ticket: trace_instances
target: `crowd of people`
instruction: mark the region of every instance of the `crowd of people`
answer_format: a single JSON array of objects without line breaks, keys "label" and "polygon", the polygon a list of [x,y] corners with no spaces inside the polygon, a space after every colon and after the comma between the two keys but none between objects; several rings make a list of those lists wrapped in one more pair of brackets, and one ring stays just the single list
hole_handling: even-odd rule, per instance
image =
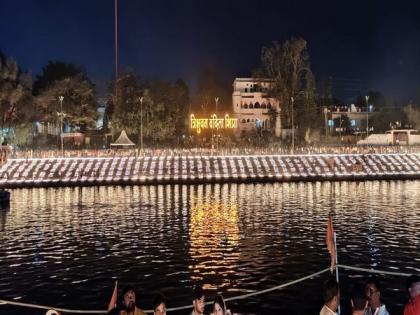
[{"label": "crowd of people", "polygon": [[[351,315],[390,315],[382,299],[382,294],[383,290],[379,278],[371,277],[364,283],[358,282],[353,284],[350,293]],[[108,315],[145,315],[147,314],[136,305],[136,295],[134,286],[128,286],[124,288],[120,300],[121,301],[109,306]],[[329,279],[324,283],[323,292],[324,304],[319,313],[321,315],[336,315],[340,305],[341,298],[339,285],[335,279]],[[416,275],[407,277],[406,284],[407,293],[409,297],[407,302],[404,307],[403,315],[420,315],[420,276]],[[206,303],[204,289],[200,286],[194,286],[191,298],[192,302],[190,315],[204,315]],[[232,315],[232,313],[227,307],[223,297],[217,294],[211,304],[210,311],[210,315]],[[167,311],[167,301],[164,295],[160,293],[155,296],[152,307],[154,315],[166,315]],[[51,310],[45,315],[59,315],[57,311]]]},{"label": "crowd of people", "polygon": [[[371,277],[364,283],[357,283],[353,284],[350,296],[350,300],[352,311],[351,315],[390,315],[382,299],[382,287],[379,278]],[[335,279],[328,279],[324,285],[323,292],[324,304],[319,314],[322,315],[335,315],[340,305],[340,292],[339,285]],[[406,287],[409,297],[407,302],[404,307],[403,315],[420,315],[420,276],[416,275],[412,275],[406,279]]]},{"label": "crowd of people", "polygon": [[[135,288],[131,286],[127,286],[123,291],[120,305],[118,304],[107,312],[110,315],[146,315],[145,312],[136,306],[136,297]],[[193,288],[192,297],[192,309],[190,315],[203,315],[205,310],[205,296],[203,288],[200,285]],[[221,295],[217,295],[211,305],[211,315],[231,315],[231,311],[226,308],[226,303]],[[166,303],[167,303],[165,296],[160,293],[154,297],[152,308],[154,315],[166,315],[167,309]]]}]

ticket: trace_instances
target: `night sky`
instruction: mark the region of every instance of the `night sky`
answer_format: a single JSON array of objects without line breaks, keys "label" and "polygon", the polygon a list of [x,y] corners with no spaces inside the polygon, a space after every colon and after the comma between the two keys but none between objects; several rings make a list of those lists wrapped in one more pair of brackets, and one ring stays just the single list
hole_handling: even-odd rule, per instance
[{"label": "night sky", "polygon": [[[274,40],[283,41],[293,36],[301,36],[307,40],[313,71],[318,79],[331,76],[334,90],[339,97],[346,98],[369,89],[381,90],[389,99],[410,100],[420,97],[420,1],[362,1],[266,1],[190,0],[186,1],[136,0],[119,0],[120,38],[120,69],[130,69],[144,78],[176,79],[181,76],[194,88],[196,75],[207,66],[218,70],[231,82],[235,76],[249,76],[259,64],[261,47],[269,44]],[[22,68],[37,75],[48,60],[61,60],[82,65],[93,80],[100,84],[112,78],[114,71],[114,0],[0,0],[0,49],[5,55],[14,57]]]}]

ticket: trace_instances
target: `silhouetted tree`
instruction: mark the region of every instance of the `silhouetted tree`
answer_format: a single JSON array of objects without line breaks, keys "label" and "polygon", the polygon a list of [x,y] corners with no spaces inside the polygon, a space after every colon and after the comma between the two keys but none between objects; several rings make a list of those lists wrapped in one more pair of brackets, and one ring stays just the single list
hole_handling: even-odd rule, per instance
[{"label": "silhouetted tree", "polygon": [[273,88],[270,92],[272,96],[278,99],[281,105],[281,113],[282,125],[291,127],[292,103],[291,99],[294,98],[293,109],[295,127],[298,127],[297,131],[300,138],[304,137],[308,130],[318,129],[320,126],[321,119],[315,119],[318,113],[315,101],[315,78],[310,68],[309,55],[307,49],[307,42],[301,38],[292,38],[283,43],[273,42],[272,46],[262,48],[261,61],[261,68],[256,74],[256,76],[262,76],[273,80]]},{"label": "silhouetted tree", "polygon": [[83,80],[88,80],[87,76],[83,68],[79,66],[75,65],[71,63],[67,63],[59,61],[48,61],[47,65],[43,66],[41,75],[38,75],[34,83],[33,87],[33,91],[34,95],[37,95],[50,86],[53,82],[63,80],[63,79],[78,76]]},{"label": "silhouetted tree", "polygon": [[[32,84],[31,75],[27,73],[22,72],[15,61],[11,58],[7,59],[0,53],[0,131],[6,128],[10,131],[11,128],[15,128],[17,125],[26,123],[33,119],[34,115],[34,109],[32,105],[32,95],[31,97]],[[9,134],[4,136],[9,137]]]}]

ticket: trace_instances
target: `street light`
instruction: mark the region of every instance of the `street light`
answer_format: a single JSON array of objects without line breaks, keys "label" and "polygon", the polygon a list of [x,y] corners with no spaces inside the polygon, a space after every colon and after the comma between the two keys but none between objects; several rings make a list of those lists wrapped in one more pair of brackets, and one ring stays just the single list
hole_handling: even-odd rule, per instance
[{"label": "street light", "polygon": [[[218,113],[218,105],[219,97],[215,97],[214,101],[215,99],[216,109],[216,117]],[[216,151],[218,154],[218,140],[219,134],[217,129],[216,140]]]},{"label": "street light", "polygon": [[141,122],[140,126],[141,140],[141,147],[140,151],[142,156],[143,154],[143,97],[140,97],[139,99],[141,106],[140,115],[141,113]]},{"label": "street light", "polygon": [[63,131],[63,104],[64,96],[59,96],[60,106],[60,114],[61,120],[60,129],[61,147],[61,154],[63,158],[64,156],[63,137],[62,133]]},{"label": "street light", "polygon": [[294,99],[295,98],[291,97],[291,106],[292,118],[291,116],[292,124],[292,154],[294,154]]},{"label": "street light", "polygon": [[366,128],[367,132],[367,138],[369,135],[369,116],[368,118],[369,110],[369,103],[368,105],[369,96],[367,96],[369,95],[365,96],[367,108],[366,114],[367,116],[367,128],[366,126],[367,130]]}]

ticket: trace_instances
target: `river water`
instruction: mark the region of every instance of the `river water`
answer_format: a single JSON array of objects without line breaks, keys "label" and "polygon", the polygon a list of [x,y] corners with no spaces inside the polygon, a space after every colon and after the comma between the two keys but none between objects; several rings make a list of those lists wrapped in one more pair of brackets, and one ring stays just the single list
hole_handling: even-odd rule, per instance
[{"label": "river water", "polygon": [[[150,309],[154,293],[161,291],[169,298],[168,307],[191,304],[191,288],[196,282],[203,285],[210,300],[217,293],[230,297],[268,288],[293,280],[328,267],[329,259],[325,244],[326,216],[330,210],[335,210],[334,223],[338,238],[338,257],[340,264],[410,273],[420,273],[420,181],[372,181],[366,182],[248,184],[152,186],[134,187],[108,187],[24,189],[13,190],[10,210],[0,210],[0,298],[32,303],[79,309],[104,309],[112,292],[114,278],[122,284],[134,284],[138,291],[138,304],[145,309]],[[228,307],[240,314],[317,314],[322,305],[321,288],[328,274],[318,277],[285,289],[242,300],[229,302]],[[381,276],[384,287],[383,298],[391,313],[399,314],[406,299],[404,289],[405,277]],[[342,304],[346,311],[348,290],[352,282],[365,280],[367,274],[341,270]],[[0,305],[0,314],[45,314],[43,312]],[[188,310],[177,314],[189,314]]]}]

